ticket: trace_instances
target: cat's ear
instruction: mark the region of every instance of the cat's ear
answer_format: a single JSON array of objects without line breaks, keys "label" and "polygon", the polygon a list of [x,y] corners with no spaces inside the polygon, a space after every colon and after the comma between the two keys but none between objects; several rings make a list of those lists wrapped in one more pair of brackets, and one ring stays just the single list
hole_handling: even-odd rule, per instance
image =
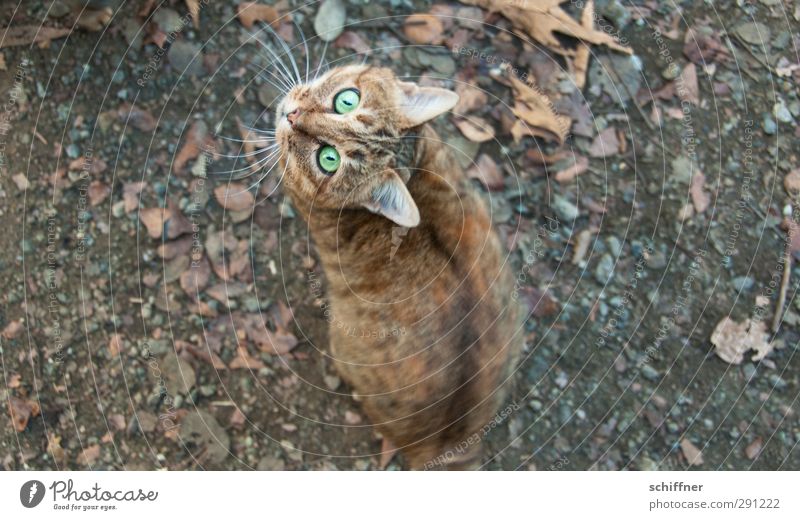
[{"label": "cat's ear", "polygon": [[416,227],[420,221],[419,211],[404,182],[395,171],[389,170],[384,180],[373,189],[368,200],[364,203],[364,207],[372,212],[383,216],[403,227]]},{"label": "cat's ear", "polygon": [[450,110],[457,104],[459,97],[456,93],[446,89],[435,87],[421,87],[411,82],[399,82],[402,93],[402,97],[399,108],[406,120],[405,128],[411,128],[422,124]]}]

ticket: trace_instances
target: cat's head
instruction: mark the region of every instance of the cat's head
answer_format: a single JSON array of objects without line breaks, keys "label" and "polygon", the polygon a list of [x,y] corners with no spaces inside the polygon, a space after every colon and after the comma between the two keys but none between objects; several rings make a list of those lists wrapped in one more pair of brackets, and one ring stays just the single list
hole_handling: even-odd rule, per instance
[{"label": "cat's head", "polygon": [[451,109],[458,101],[457,94],[442,88],[424,87],[397,79],[391,69],[366,66],[347,66],[333,69],[312,82],[294,87],[278,105],[276,117],[276,134],[281,151],[285,185],[294,196],[320,209],[348,209],[365,208],[408,228],[418,225],[420,217],[417,207],[405,185],[406,180],[392,167],[402,136],[410,130]]}]

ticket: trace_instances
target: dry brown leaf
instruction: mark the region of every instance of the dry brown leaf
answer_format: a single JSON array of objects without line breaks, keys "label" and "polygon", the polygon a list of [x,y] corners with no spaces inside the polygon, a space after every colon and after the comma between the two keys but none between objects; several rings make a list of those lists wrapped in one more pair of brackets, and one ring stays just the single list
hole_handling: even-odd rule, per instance
[{"label": "dry brown leaf", "polygon": [[339,48],[346,48],[352,50],[357,53],[366,55],[371,53],[371,47],[358,33],[351,31],[345,31],[334,41],[334,47]]},{"label": "dry brown leaf", "polygon": [[145,226],[151,238],[160,238],[162,235],[165,221],[168,219],[167,210],[162,208],[154,207],[156,208],[148,208],[140,210],[140,220]]},{"label": "dry brown leaf", "polygon": [[21,432],[25,430],[30,419],[39,415],[40,409],[38,402],[31,400],[10,396],[8,399],[11,420],[17,432]]},{"label": "dry brown leaf", "polygon": [[176,155],[173,166],[173,170],[177,172],[182,170],[189,160],[193,160],[197,158],[203,150],[212,150],[214,146],[214,141],[212,136],[208,132],[207,126],[201,119],[193,123],[186,134],[184,144]]},{"label": "dry brown leaf", "polygon": [[47,450],[52,456],[57,463],[62,464],[66,461],[66,454],[61,444],[61,437],[56,435],[51,431],[48,435],[48,445]]},{"label": "dry brown leaf", "polygon": [[683,454],[686,459],[688,464],[693,466],[702,465],[704,462],[701,450],[696,447],[693,443],[686,438],[683,438],[680,443],[680,446]]},{"label": "dry brown leaf", "polygon": [[30,26],[20,26],[0,28],[0,32],[4,35],[0,44],[0,48],[16,46],[28,46],[37,43],[48,42],[68,35],[71,31],[67,28],[49,28],[36,25]]},{"label": "dry brown leaf", "polygon": [[125,103],[117,109],[117,116],[123,123],[128,124],[141,131],[146,132],[152,132],[157,126],[157,119],[144,109],[132,105],[128,103]]},{"label": "dry brown leaf", "polygon": [[459,96],[459,101],[451,111],[457,115],[464,115],[465,113],[473,111],[486,106],[489,98],[485,92],[475,85],[466,83],[460,83],[455,87],[455,91]]},{"label": "dry brown leaf", "polygon": [[95,180],[90,183],[87,191],[90,205],[94,207],[102,203],[111,193],[111,188],[106,184],[99,180]]},{"label": "dry brown leaf", "polygon": [[6,325],[2,332],[2,336],[7,339],[13,339],[17,337],[19,333],[23,330],[23,325],[21,320],[13,320]]},{"label": "dry brown leaf", "polygon": [[95,463],[100,455],[100,444],[96,444],[83,449],[76,459],[76,463],[80,465],[91,465]]},{"label": "dry brown leaf", "polygon": [[[575,55],[571,62],[573,77],[578,90],[582,90],[585,85],[591,51],[589,44],[579,44],[575,51]],[[588,0],[582,13],[581,18],[581,24],[586,30],[594,30],[594,4],[593,0]]]},{"label": "dry brown leaf", "polygon": [[488,141],[495,137],[495,131],[491,124],[482,118],[478,117],[471,117],[469,118],[458,118],[454,123],[455,125],[467,139],[473,142],[480,143]]},{"label": "dry brown leaf", "polygon": [[435,45],[441,43],[444,30],[443,25],[439,18],[430,14],[413,14],[406,19],[403,29],[405,35],[413,44],[424,45],[428,44]]},{"label": "dry brown leaf", "polygon": [[504,187],[504,178],[502,172],[494,160],[487,154],[481,154],[474,165],[467,170],[466,174],[468,178],[477,179],[482,183],[490,190],[502,190]]},{"label": "dry brown leaf", "polygon": [[618,153],[620,149],[620,141],[618,137],[616,128],[609,126],[598,134],[593,141],[589,149],[589,156],[597,158],[604,158]]},{"label": "dry brown leaf", "polygon": [[756,353],[750,358],[754,361],[761,360],[773,350],[774,346],[768,341],[769,337],[766,331],[766,327],[762,321],[746,320],[740,324],[726,316],[717,325],[711,336],[711,341],[715,346],[715,353],[726,362],[733,364],[741,364],[744,359],[744,354],[752,349]]},{"label": "dry brown leaf", "polygon": [[229,369],[243,369],[258,370],[265,367],[264,363],[259,359],[252,357],[244,346],[240,345],[237,349],[237,355],[230,363]]},{"label": "dry brown leaf", "polygon": [[280,16],[279,12],[274,7],[256,2],[243,2],[237,5],[237,15],[243,26],[249,29],[257,22],[263,22],[268,23],[274,28],[278,27],[278,20]]},{"label": "dry brown leaf", "polygon": [[230,211],[237,211],[251,210],[254,208],[255,198],[253,194],[247,189],[247,185],[234,182],[218,186],[214,190],[214,194],[216,199],[222,207]]},{"label": "dry brown leaf", "polygon": [[699,89],[695,63],[690,63],[684,67],[680,75],[676,80],[677,93],[681,99],[696,106],[700,106]]},{"label": "dry brown leaf", "polygon": [[756,437],[745,449],[745,454],[749,460],[753,460],[758,457],[761,452],[763,445],[763,441],[761,437]]},{"label": "dry brown leaf", "polygon": [[514,141],[518,143],[524,136],[537,136],[545,139],[556,140],[562,145],[566,138],[571,124],[571,119],[566,116],[556,114],[550,99],[537,89],[511,75],[510,80],[514,91],[515,105],[512,111],[519,119],[514,122],[511,131]]},{"label": "dry brown leaf", "polygon": [[566,183],[570,182],[583,173],[588,170],[589,162],[588,158],[583,156],[576,157],[576,159],[574,164],[559,171],[554,175],[555,181],[562,183]]},{"label": "dry brown leaf", "polygon": [[109,6],[98,10],[90,9],[84,9],[79,16],[75,23],[79,27],[85,30],[95,32],[102,31],[108,24],[113,17],[113,11]]},{"label": "dry brown leaf", "polygon": [[118,356],[124,347],[124,343],[122,335],[117,333],[112,335],[109,340],[108,346],[109,354],[114,357]]},{"label": "dry brown leaf", "polygon": [[705,177],[703,173],[699,171],[695,171],[691,179],[690,194],[694,208],[697,213],[702,213],[707,209],[711,201],[710,196],[704,189]]},{"label": "dry brown leaf", "polygon": [[194,27],[199,30],[199,19],[200,5],[199,0],[185,0],[186,5],[192,18]]},{"label": "dry brown leaf", "polygon": [[527,33],[530,37],[559,54],[570,56],[574,56],[574,50],[564,48],[556,35],[558,33],[579,39],[587,43],[602,45],[626,54],[632,54],[632,50],[619,44],[612,36],[602,31],[586,28],[568,15],[560,6],[565,0],[510,1],[506,0],[460,0],[464,3],[479,6],[490,11],[498,12],[507,18],[516,27]]},{"label": "dry brown leaf", "polygon": [[800,168],[791,171],[785,176],[784,181],[784,185],[785,189],[790,196],[794,197],[798,197],[800,194]]}]

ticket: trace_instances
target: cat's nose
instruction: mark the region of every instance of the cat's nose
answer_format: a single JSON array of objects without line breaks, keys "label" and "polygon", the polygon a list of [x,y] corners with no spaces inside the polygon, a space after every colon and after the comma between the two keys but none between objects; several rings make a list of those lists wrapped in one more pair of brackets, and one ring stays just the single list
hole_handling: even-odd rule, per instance
[{"label": "cat's nose", "polygon": [[286,118],[291,125],[294,125],[295,121],[296,121],[300,114],[300,110],[301,109],[297,108],[287,114]]}]

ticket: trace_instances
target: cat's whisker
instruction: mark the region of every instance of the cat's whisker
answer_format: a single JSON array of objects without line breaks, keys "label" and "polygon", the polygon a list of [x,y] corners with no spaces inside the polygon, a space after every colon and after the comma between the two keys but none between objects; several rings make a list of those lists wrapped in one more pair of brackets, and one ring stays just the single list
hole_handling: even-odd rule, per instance
[{"label": "cat's whisker", "polygon": [[242,143],[258,143],[271,142],[276,141],[276,138],[272,138],[266,137],[259,139],[242,139],[220,135],[214,136],[227,141]]},{"label": "cat's whisker", "polygon": [[256,133],[262,135],[272,136],[276,135],[274,130],[269,130],[261,129],[250,127],[243,125],[241,125],[241,127],[251,132]]},{"label": "cat's whisker", "polygon": [[264,153],[273,151],[280,143],[275,143],[267,147],[257,149],[257,150],[249,152],[237,154],[228,154],[218,153],[217,155],[221,157],[237,159],[256,156]]},{"label": "cat's whisker", "polygon": [[[247,65],[263,79],[270,82],[274,87],[281,91],[284,95],[293,87],[293,83],[286,78],[286,76],[281,67],[274,67],[278,63],[276,58],[271,58],[265,54],[257,51],[257,52],[265,61],[270,62],[265,66],[263,66],[252,63]],[[271,64],[278,74],[267,68]],[[270,80],[265,74],[269,74],[277,83]]]},{"label": "cat's whisker", "polygon": [[305,56],[305,74],[303,83],[308,81],[310,65],[310,60],[309,49],[305,35],[300,25],[293,20],[294,24],[297,28],[303,41],[304,50]]},{"label": "cat's whisker", "polygon": [[[287,85],[271,71],[270,71],[264,67],[260,67],[254,64],[248,64],[248,68],[257,74],[263,80],[267,82],[277,89],[282,95],[286,95],[291,88],[291,87]],[[280,83],[280,85],[266,77],[265,73],[269,73],[274,79]],[[265,55],[264,59],[268,59]]]},{"label": "cat's whisker", "polygon": [[268,30],[274,38],[280,45],[283,49],[285,54],[288,58],[291,65],[294,71],[296,80],[296,84],[302,84],[302,79],[295,59],[289,47],[286,43],[272,28],[269,24],[265,24],[264,29]]},{"label": "cat's whisker", "polygon": [[319,59],[314,77],[314,82],[318,78],[322,65],[325,60],[325,56],[327,51],[328,46],[328,42],[326,41],[325,41],[322,52]]},{"label": "cat's whisker", "polygon": [[[288,168],[288,161],[273,189],[259,201],[256,201],[255,205],[257,206],[268,200],[271,195],[276,191],[281,184],[286,172]],[[276,163],[279,164],[280,156]]]},{"label": "cat's whisker", "polygon": [[279,72],[289,85],[289,90],[297,84],[293,78],[289,69],[273,48],[262,40],[257,33],[251,33],[251,35],[261,46],[261,47],[271,54],[274,59],[276,64],[280,66],[275,68]]},{"label": "cat's whisker", "polygon": [[[280,154],[280,149],[277,149],[269,154],[269,155],[257,161],[242,168],[233,169],[219,172],[212,172],[217,176],[228,175],[232,178],[238,179],[247,177],[257,171],[278,154]],[[239,172],[243,172],[247,170],[251,170],[250,174],[234,175]]]},{"label": "cat's whisker", "polygon": [[[278,156],[275,161],[264,174],[259,177],[257,181],[252,184],[248,189],[256,188],[271,172],[279,163],[281,156]],[[278,184],[281,183],[279,179]]]}]

